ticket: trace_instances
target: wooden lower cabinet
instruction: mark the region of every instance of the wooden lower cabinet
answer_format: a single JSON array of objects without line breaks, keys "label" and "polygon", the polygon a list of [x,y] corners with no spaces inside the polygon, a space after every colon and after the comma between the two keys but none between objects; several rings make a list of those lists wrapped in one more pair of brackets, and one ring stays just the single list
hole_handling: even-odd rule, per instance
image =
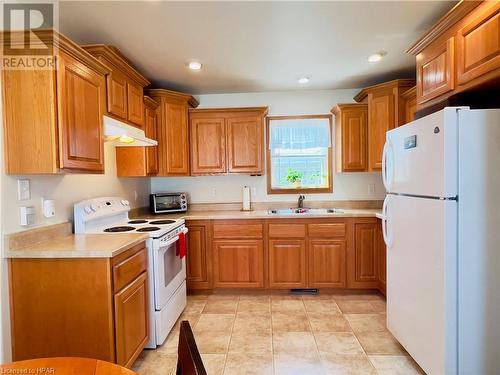
[{"label": "wooden lower cabinet", "polygon": [[386,285],[387,253],[386,246],[385,242],[383,238],[382,229],[380,219],[376,229],[377,247],[378,269],[379,289],[385,296],[386,292]]},{"label": "wooden lower cabinet", "polygon": [[186,272],[187,286],[190,289],[208,289],[212,288],[210,245],[209,239],[210,223],[209,221],[187,221],[186,225],[189,231],[187,235],[187,254],[186,258],[187,268]]},{"label": "wooden lower cabinet", "polygon": [[349,259],[348,286],[355,288],[378,288],[379,283],[378,278],[378,269],[379,263],[377,258],[378,240],[378,229],[380,225],[378,219],[370,219],[360,221],[353,224],[353,236],[352,251]]},{"label": "wooden lower cabinet", "polygon": [[239,288],[262,288],[264,285],[264,280],[263,263],[264,259],[263,244],[262,240],[220,240],[213,242],[214,276],[214,287]]},{"label": "wooden lower cabinet", "polygon": [[314,239],[308,241],[308,249],[309,275],[308,286],[314,288],[333,288],[346,287],[346,241],[340,240],[320,239],[322,240]]},{"label": "wooden lower cabinet", "polygon": [[273,239],[269,241],[269,284],[270,288],[282,289],[295,288],[305,288],[307,285],[306,250],[305,240],[299,239]]},{"label": "wooden lower cabinet", "polygon": [[148,340],[149,314],[147,275],[147,253],[145,243],[141,243],[112,258],[9,259],[10,281],[12,352],[13,361],[46,357],[89,357],[115,363],[130,368]]}]

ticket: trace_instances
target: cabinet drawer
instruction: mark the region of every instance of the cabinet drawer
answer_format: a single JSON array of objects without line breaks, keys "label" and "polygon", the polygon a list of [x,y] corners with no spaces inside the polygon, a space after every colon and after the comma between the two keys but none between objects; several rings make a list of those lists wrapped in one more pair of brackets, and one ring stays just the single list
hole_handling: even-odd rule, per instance
[{"label": "cabinet drawer", "polygon": [[213,226],[213,238],[217,239],[220,238],[228,239],[229,238],[234,238],[247,239],[245,238],[261,239],[263,236],[263,227],[262,223],[258,222],[249,222],[227,223],[228,222],[219,223],[215,222]]},{"label": "cabinet drawer", "polygon": [[305,224],[269,224],[269,237],[274,237],[274,238],[278,237],[291,238],[291,237],[296,238],[304,238],[306,231]]},{"label": "cabinet drawer", "polygon": [[308,233],[310,237],[321,238],[345,237],[346,233],[345,223],[321,223],[317,224],[308,224]]},{"label": "cabinet drawer", "polygon": [[114,289],[115,293],[134,280],[138,276],[147,269],[147,252],[146,247],[131,256],[113,266],[113,275]]}]

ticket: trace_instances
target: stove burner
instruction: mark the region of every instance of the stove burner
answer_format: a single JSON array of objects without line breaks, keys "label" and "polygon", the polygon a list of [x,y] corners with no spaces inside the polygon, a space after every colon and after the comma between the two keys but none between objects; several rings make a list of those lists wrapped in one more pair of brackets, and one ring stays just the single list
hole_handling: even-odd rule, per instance
[{"label": "stove burner", "polygon": [[145,227],[137,229],[138,232],[148,232],[152,231],[161,230],[159,229],[161,228],[152,226],[150,227]]},{"label": "stove burner", "polygon": [[176,222],[175,220],[153,220],[155,221],[151,221],[150,224],[162,225],[167,224],[172,224]]},{"label": "stove burner", "polygon": [[132,220],[127,223],[130,224],[141,224],[149,222],[147,220],[139,219],[137,220]]},{"label": "stove burner", "polygon": [[104,232],[125,232],[134,230],[136,228],[129,226],[119,226],[115,227],[112,227],[104,229]]}]

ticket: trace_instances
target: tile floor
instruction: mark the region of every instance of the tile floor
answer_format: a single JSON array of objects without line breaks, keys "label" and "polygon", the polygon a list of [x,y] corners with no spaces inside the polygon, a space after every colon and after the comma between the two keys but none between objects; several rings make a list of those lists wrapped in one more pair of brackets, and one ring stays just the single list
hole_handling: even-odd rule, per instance
[{"label": "tile floor", "polygon": [[[407,375],[423,373],[408,354],[386,329],[385,300],[382,295],[332,295],[298,296],[281,294],[277,295],[255,295],[241,294],[233,295],[188,296],[187,308],[179,320],[189,320],[194,332],[196,341],[209,375],[281,374],[314,375],[327,374],[374,374]],[[169,375],[175,372],[177,357],[178,323],[163,345],[156,350],[144,350],[132,369],[143,375]]]}]

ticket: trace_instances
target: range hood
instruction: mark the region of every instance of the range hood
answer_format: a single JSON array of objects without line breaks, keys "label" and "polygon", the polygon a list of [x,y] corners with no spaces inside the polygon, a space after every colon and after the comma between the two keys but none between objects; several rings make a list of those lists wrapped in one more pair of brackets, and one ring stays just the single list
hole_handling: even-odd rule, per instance
[{"label": "range hood", "polygon": [[144,131],[108,116],[103,116],[104,124],[104,133],[106,142],[112,142],[117,147],[153,146],[159,144],[154,140],[146,137]]}]

